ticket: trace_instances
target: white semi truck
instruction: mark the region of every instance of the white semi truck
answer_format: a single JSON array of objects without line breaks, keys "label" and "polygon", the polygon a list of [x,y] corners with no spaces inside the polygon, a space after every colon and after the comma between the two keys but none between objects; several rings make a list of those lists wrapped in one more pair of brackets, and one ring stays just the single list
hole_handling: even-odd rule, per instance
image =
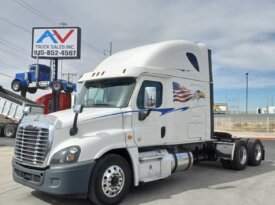
[{"label": "white semi truck", "polygon": [[192,43],[181,40],[175,40],[148,45],[116,53],[105,60],[92,71],[83,75],[79,81],[83,84],[83,88],[78,97],[78,101],[73,110],[60,111],[49,115],[27,116],[20,124],[17,132],[13,162],[13,177],[15,181],[32,188],[54,195],[80,195],[88,197],[90,201],[96,204],[117,204],[123,199],[131,185],[137,186],[141,183],[162,179],[168,177],[175,172],[189,170],[194,163],[207,160],[212,161],[220,161],[223,167],[242,171],[248,164],[258,166],[264,158],[264,147],[259,140],[237,138],[228,133],[214,132],[213,121],[213,88],[211,62],[211,51],[202,43]]}]

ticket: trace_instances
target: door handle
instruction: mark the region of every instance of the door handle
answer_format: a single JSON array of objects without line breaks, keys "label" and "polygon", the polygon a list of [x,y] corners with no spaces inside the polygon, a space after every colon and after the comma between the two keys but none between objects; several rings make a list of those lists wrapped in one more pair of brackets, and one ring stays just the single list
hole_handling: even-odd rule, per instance
[{"label": "door handle", "polygon": [[161,138],[164,138],[166,133],[166,127],[164,126],[162,127],[161,128]]}]

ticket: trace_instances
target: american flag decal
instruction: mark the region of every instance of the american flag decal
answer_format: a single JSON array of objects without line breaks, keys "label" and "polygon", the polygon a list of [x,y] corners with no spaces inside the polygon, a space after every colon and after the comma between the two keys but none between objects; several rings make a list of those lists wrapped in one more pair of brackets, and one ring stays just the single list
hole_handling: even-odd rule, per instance
[{"label": "american flag decal", "polygon": [[173,83],[173,102],[186,102],[190,100],[195,99],[205,98],[205,95],[202,91],[196,90],[193,94],[190,90],[183,86],[178,83],[174,82]]}]

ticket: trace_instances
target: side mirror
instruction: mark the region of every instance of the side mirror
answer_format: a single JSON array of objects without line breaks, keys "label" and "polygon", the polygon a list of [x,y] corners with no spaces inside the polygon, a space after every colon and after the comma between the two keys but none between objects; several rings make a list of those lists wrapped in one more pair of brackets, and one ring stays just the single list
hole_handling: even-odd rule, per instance
[{"label": "side mirror", "polygon": [[82,113],[83,109],[83,105],[79,104],[78,104],[74,106],[74,112],[77,113]]},{"label": "side mirror", "polygon": [[73,107],[74,108],[77,104],[77,97],[79,97],[75,94],[71,94],[71,107]]},{"label": "side mirror", "polygon": [[147,87],[145,88],[144,99],[144,108],[147,109],[151,109],[156,108],[156,87]]},{"label": "side mirror", "polygon": [[73,136],[77,134],[78,133],[78,129],[77,124],[78,114],[82,112],[83,110],[83,105],[79,104],[78,104],[74,106],[75,118],[74,116],[73,126],[70,130],[70,135]]},{"label": "side mirror", "polygon": [[23,115],[26,115],[30,113],[31,111],[31,107],[27,106],[28,107],[24,107],[23,111]]},{"label": "side mirror", "polygon": [[156,87],[147,87],[145,88],[144,99],[144,103],[143,108],[145,109],[149,109],[146,111],[140,111],[139,114],[139,120],[142,121],[146,119],[150,114],[152,109],[156,108]]}]

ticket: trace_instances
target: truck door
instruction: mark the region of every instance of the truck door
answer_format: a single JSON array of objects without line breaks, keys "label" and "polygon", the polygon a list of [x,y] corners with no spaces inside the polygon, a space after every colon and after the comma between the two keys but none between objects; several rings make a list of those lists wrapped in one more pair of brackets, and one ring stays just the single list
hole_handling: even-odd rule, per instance
[{"label": "truck door", "polygon": [[[137,88],[132,99],[136,99],[132,101],[133,106],[132,121],[132,125],[134,133],[134,137],[135,141],[138,146],[144,146],[157,145],[164,144],[166,140],[166,115],[163,115],[163,111],[166,107],[166,101],[164,100],[166,95],[165,84],[165,79],[158,78],[154,77],[144,77],[138,81]],[[153,88],[156,93],[155,105],[156,104],[155,108],[150,109],[149,114],[145,119],[140,119],[140,114],[147,114],[149,109],[145,109],[144,106],[146,96],[145,92],[146,88]]]}]

